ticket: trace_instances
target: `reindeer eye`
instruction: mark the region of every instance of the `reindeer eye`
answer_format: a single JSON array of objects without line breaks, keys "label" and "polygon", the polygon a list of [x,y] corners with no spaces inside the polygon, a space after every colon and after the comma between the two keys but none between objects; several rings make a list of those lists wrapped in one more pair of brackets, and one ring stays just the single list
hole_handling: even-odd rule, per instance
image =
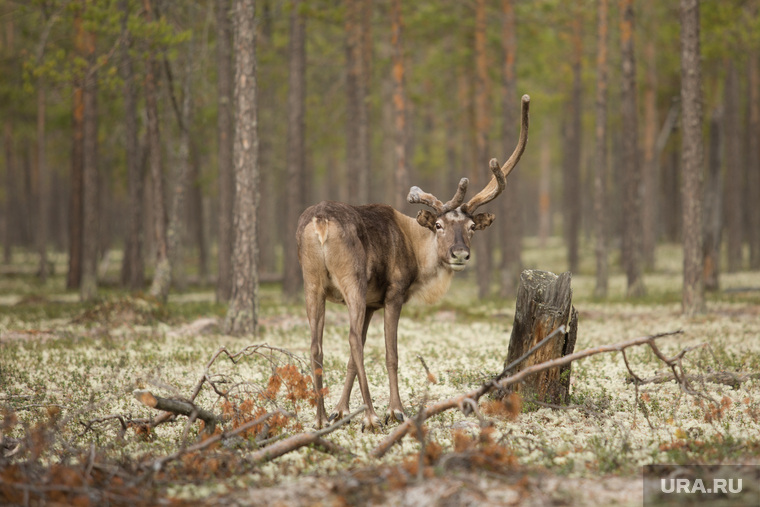
[{"label": "reindeer eye", "polygon": [[436,229],[439,230],[443,230],[443,226],[440,222],[436,222],[435,225]]},{"label": "reindeer eye", "polygon": [[473,223],[474,224],[470,224],[469,229],[470,231],[474,231],[475,229],[475,224]]}]

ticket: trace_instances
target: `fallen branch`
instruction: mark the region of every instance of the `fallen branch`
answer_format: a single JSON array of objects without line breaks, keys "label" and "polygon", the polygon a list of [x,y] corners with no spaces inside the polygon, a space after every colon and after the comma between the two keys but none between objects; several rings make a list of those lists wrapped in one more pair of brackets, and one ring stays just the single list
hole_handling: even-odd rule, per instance
[{"label": "fallen branch", "polygon": [[[694,374],[685,375],[685,379],[691,382],[707,382],[726,385],[736,388],[748,380],[753,379],[760,379],[760,373],[736,373],[721,371],[702,375]],[[676,379],[672,372],[668,372],[655,375],[644,379],[630,377],[625,378],[627,383],[636,383],[639,385],[652,384],[650,383],[658,384],[665,383]]]},{"label": "fallen branch", "polygon": [[[628,361],[625,349],[622,353],[625,365],[630,375],[634,380],[634,388],[635,386],[634,399],[636,404],[641,410],[650,428],[654,430],[655,428],[649,417],[649,413],[643,401],[639,396],[639,387],[641,379],[633,371]],[[633,424],[636,424],[636,415],[637,413],[634,409],[633,416]]]},{"label": "fallen branch", "polygon": [[127,418],[121,414],[112,414],[99,418],[90,420],[86,422],[80,422],[81,425],[85,427],[81,434],[80,432],[80,437],[87,433],[88,431],[92,430],[93,425],[111,420],[117,420],[120,424],[120,429],[117,437],[121,440],[128,429]]},{"label": "fallen branch", "polygon": [[[224,346],[220,347],[211,357],[205,366],[202,374],[194,387],[191,395],[187,401],[193,403],[203,387],[204,383],[208,382],[219,396],[225,396],[227,393],[218,392],[215,384],[211,381],[210,374],[211,367],[218,358],[223,355],[227,357],[233,364],[237,364],[238,360],[242,357],[246,357],[258,353],[262,349],[272,352],[277,352],[298,361],[304,361],[294,354],[284,349],[264,344],[253,344],[245,347],[236,353],[232,353]],[[151,425],[153,427],[168,421],[174,417],[175,412],[168,411],[159,415],[152,420]]]},{"label": "fallen branch", "polygon": [[281,410],[277,410],[263,415],[256,419],[247,422],[231,431],[219,433],[208,438],[203,441],[189,447],[182,448],[172,454],[156,460],[151,463],[150,468],[155,471],[158,471],[167,463],[178,458],[184,454],[203,450],[223,440],[230,438],[246,431],[255,426],[263,423],[273,416],[279,413],[289,416],[293,415]]},{"label": "fallen branch", "polygon": [[325,453],[330,454],[337,456],[343,456],[354,457],[354,454],[349,451],[343,447],[328,440],[318,437],[315,441],[313,445],[315,449]]},{"label": "fallen branch", "polygon": [[[684,348],[677,354],[671,358],[667,358],[659,349],[654,342],[649,344],[654,354],[671,368],[675,379],[679,385],[680,390],[692,396],[700,397],[712,402],[715,406],[719,405],[718,401],[710,396],[692,389],[687,378],[683,368],[682,360],[686,353],[697,348],[705,347],[708,343],[704,343],[697,345]],[[680,370],[680,376],[678,372]]]},{"label": "fallen branch", "polygon": [[314,432],[297,434],[258,450],[250,454],[246,457],[248,461],[255,463],[270,461],[287,453],[308,445],[313,444],[321,443],[321,437],[334,431],[347,423],[354,417],[362,413],[368,408],[364,404],[363,406],[332,425],[323,429]]},{"label": "fallen branch", "polygon": [[753,287],[749,286],[747,287],[736,287],[723,289],[724,294],[725,293],[732,293],[751,292],[755,292],[760,291],[760,287]]},{"label": "fallen branch", "polygon": [[192,402],[174,399],[158,397],[146,390],[135,390],[133,394],[135,398],[143,404],[152,408],[173,414],[184,415],[192,419],[193,418],[201,419],[206,425],[206,431],[212,434],[218,421],[217,416],[206,410],[198,407]]},{"label": "fallen branch", "polygon": [[238,352],[233,354],[224,346],[220,347],[212,356],[205,366],[204,371],[193,390],[190,400],[193,401],[200,392],[202,386],[208,379],[210,368],[219,356],[224,355],[235,365],[241,357],[246,357],[257,353],[262,349],[272,352],[278,352],[290,358],[301,362],[304,360],[291,352],[284,349],[264,344],[253,344],[242,349]]},{"label": "fallen branch", "polygon": [[[453,408],[458,408],[468,415],[472,410],[470,399],[476,405],[481,397],[495,389],[502,389],[519,382],[532,374],[552,368],[568,364],[573,361],[594,355],[610,352],[619,352],[631,347],[646,344],[652,348],[656,355],[672,367],[681,359],[682,353],[671,359],[664,357],[656,346],[654,341],[658,338],[681,334],[681,330],[635,338],[613,344],[587,349],[552,360],[533,365],[515,374],[497,381],[490,380],[474,390],[434,404],[424,409],[423,420]],[[415,424],[417,418],[411,418],[402,423],[373,449],[371,455],[377,458],[382,457],[394,444],[402,439]]]}]

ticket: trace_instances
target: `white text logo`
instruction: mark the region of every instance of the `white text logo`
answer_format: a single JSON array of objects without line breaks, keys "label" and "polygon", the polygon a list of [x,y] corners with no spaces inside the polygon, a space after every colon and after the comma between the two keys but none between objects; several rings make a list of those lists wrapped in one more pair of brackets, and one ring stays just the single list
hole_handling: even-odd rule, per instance
[{"label": "white text logo", "polygon": [[738,493],[742,491],[742,479],[713,479],[711,488],[706,487],[702,480],[698,478],[693,481],[685,478],[680,478],[676,479],[661,479],[661,491],[665,493],[701,493],[705,494],[716,493],[721,493],[725,494],[732,493]]}]

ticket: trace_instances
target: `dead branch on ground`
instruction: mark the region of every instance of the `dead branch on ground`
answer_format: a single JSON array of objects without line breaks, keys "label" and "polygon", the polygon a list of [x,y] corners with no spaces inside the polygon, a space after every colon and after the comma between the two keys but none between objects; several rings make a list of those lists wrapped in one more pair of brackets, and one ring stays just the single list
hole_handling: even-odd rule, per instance
[{"label": "dead branch on ground", "polygon": [[324,453],[331,454],[337,456],[342,456],[355,457],[355,455],[343,447],[328,440],[318,437],[313,444],[313,448]]},{"label": "dead branch on ground", "polygon": [[[502,389],[521,381],[530,375],[547,369],[565,365],[573,361],[594,355],[610,352],[620,352],[631,347],[645,344],[650,346],[658,357],[674,369],[680,362],[687,349],[672,358],[668,358],[655,346],[655,340],[662,337],[682,334],[681,330],[635,338],[613,344],[587,349],[552,360],[533,365],[515,374],[497,381],[492,380],[485,383],[475,390],[441,401],[425,408],[423,418],[426,419],[450,409],[459,408],[468,416],[472,409],[468,400],[472,400],[476,405],[481,397],[495,389]],[[389,449],[409,432],[417,418],[407,420],[401,424],[389,435],[376,446],[370,454],[374,457],[379,458],[386,454]],[[680,381],[681,377],[677,376],[683,389],[690,389]]]},{"label": "dead branch on ground", "polygon": [[[304,363],[303,359],[294,354],[288,350],[266,344],[253,344],[245,347],[236,353],[232,353],[224,346],[220,347],[211,357],[207,362],[199,379],[193,389],[192,393],[188,399],[189,403],[194,403],[204,384],[208,383],[217,395],[224,397],[228,394],[229,390],[224,392],[218,389],[215,382],[211,378],[210,369],[215,362],[219,357],[224,355],[235,365],[242,357],[247,357],[257,354],[270,360],[273,361],[272,357],[264,355],[261,351],[277,352],[297,361]],[[150,426],[154,428],[160,424],[173,420],[175,413],[171,411],[165,411],[150,421]]]},{"label": "dead branch on ground", "polygon": [[120,427],[118,435],[118,439],[121,440],[124,436],[129,426],[128,423],[132,423],[131,419],[121,414],[112,414],[91,420],[79,423],[85,428],[79,435],[81,437],[93,428],[93,425],[112,420],[116,420],[120,423]]},{"label": "dead branch on ground", "polygon": [[317,444],[322,445],[323,441],[321,437],[334,431],[347,423],[356,416],[362,413],[368,408],[364,405],[358,409],[332,425],[317,431],[297,434],[260,449],[245,457],[249,462],[260,463],[270,461],[285,454],[305,446],[313,444]]},{"label": "dead branch on ground", "polygon": [[197,406],[193,403],[189,401],[159,397],[146,390],[135,390],[133,394],[135,398],[143,404],[152,408],[173,414],[184,415],[192,419],[201,419],[206,425],[206,431],[212,434],[220,418],[208,411]]},{"label": "dead branch on ground", "polygon": [[[686,374],[684,378],[690,382],[696,382],[701,383],[706,382],[725,385],[735,388],[739,387],[743,383],[752,379],[760,379],[760,373],[738,372],[719,371],[705,374]],[[642,379],[637,377],[626,377],[626,382],[641,385],[666,383],[677,379],[671,372],[655,374],[654,376]]]},{"label": "dead branch on ground", "polygon": [[278,413],[291,417],[293,415],[281,410],[267,413],[256,419],[249,421],[233,430],[217,434],[189,447],[182,448],[171,454],[155,460],[147,467],[158,472],[165,464],[178,458],[185,454],[203,450],[221,441],[228,439],[246,431],[255,426],[263,423]]}]

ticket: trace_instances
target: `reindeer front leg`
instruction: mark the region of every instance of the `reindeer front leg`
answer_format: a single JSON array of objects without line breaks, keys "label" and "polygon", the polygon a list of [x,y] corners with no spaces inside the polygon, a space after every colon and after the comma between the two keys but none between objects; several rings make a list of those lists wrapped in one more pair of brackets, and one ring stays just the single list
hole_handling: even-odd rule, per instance
[{"label": "reindeer front leg", "polygon": [[394,419],[402,423],[406,417],[400,398],[398,384],[398,361],[397,340],[398,324],[403,302],[400,298],[386,303],[384,315],[384,324],[386,351],[386,366],[389,379],[390,391],[390,399],[386,421]]}]

